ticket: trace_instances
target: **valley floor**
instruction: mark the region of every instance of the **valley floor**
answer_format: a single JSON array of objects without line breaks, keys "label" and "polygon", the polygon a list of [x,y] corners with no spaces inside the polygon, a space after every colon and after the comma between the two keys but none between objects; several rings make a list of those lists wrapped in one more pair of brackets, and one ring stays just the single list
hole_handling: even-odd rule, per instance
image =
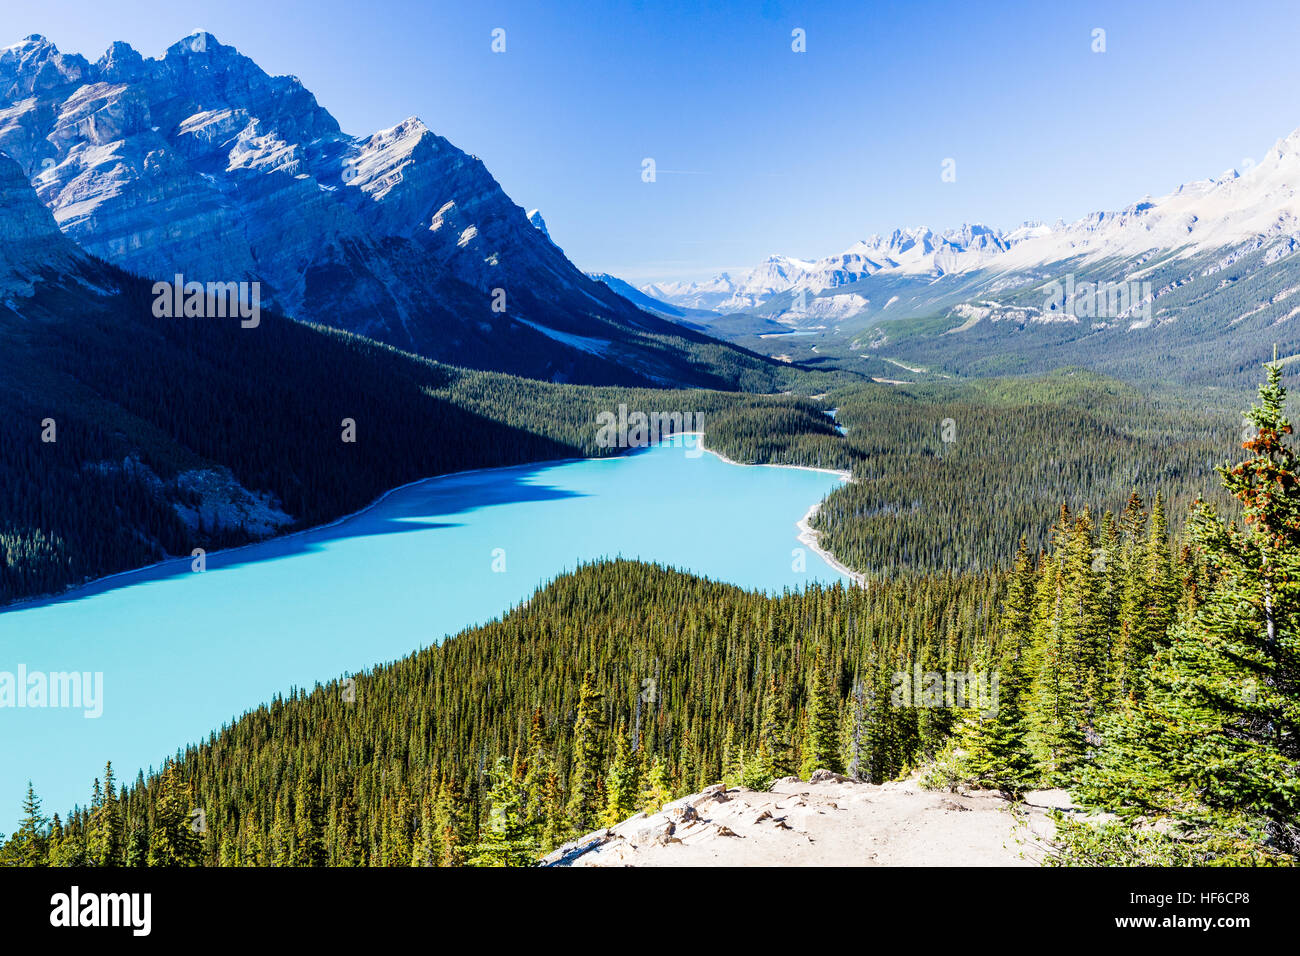
[{"label": "valley floor", "polygon": [[1070,807],[1068,795],[1058,790],[1030,792],[1021,804],[1013,804],[992,790],[955,793],[923,790],[913,779],[873,786],[819,770],[808,783],[792,777],[782,778],[767,793],[719,784],[669,804],[653,815],[640,814],[609,830],[598,831],[556,850],[544,861],[546,865],[601,866],[1033,866],[1043,863],[1054,831],[1049,809]]}]

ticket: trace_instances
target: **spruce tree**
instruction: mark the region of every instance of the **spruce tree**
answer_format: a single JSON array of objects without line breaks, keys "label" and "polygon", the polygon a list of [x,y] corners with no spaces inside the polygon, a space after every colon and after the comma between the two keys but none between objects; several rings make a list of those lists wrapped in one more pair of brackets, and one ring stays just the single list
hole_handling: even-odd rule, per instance
[{"label": "spruce tree", "polygon": [[593,674],[586,672],[579,693],[579,704],[573,734],[570,780],[569,824],[574,835],[582,835],[599,825],[603,808],[600,773],[602,765],[602,730],[603,726],[602,705],[603,695],[596,690]]},{"label": "spruce tree", "polygon": [[293,865],[301,867],[314,867],[326,865],[327,861],[322,814],[317,797],[315,784],[304,766],[299,772],[294,799],[294,827],[295,833],[293,857]]},{"label": "spruce tree", "polygon": [[490,807],[487,824],[470,860],[470,865],[485,867],[508,867],[531,866],[536,862],[535,848],[528,834],[529,827],[522,793],[504,757],[499,757],[491,774],[493,783],[488,796]]},{"label": "spruce tree", "polygon": [[844,725],[842,732],[843,746],[842,764],[847,775],[856,780],[863,780],[863,770],[868,757],[866,739],[867,726],[866,687],[855,671],[853,687],[849,703],[845,710]]},{"label": "spruce tree", "polygon": [[98,804],[92,809],[87,840],[87,851],[89,862],[95,866],[116,866],[121,862],[123,834],[121,814],[111,762],[106,764],[102,795]]},{"label": "spruce tree", "polygon": [[440,845],[439,865],[446,867],[462,866],[466,860],[467,828],[464,792],[455,777],[449,777],[441,782],[435,812],[435,819]]},{"label": "spruce tree", "polygon": [[1093,719],[1091,698],[1100,683],[1095,670],[1100,663],[1101,642],[1097,633],[1096,592],[1093,578],[1091,524],[1085,512],[1073,520],[1064,504],[1053,532],[1052,550],[1040,572],[1035,604],[1032,660],[1036,668],[1031,699],[1032,738],[1036,758],[1050,779],[1068,783],[1086,751],[1087,731]]},{"label": "spruce tree", "polygon": [[641,810],[647,814],[651,814],[660,810],[665,803],[669,802],[672,798],[671,786],[668,777],[666,766],[661,759],[655,758],[651,764],[646,775],[646,784],[641,796]]},{"label": "spruce tree", "polygon": [[189,785],[183,780],[177,762],[168,759],[163,772],[160,794],[154,809],[153,825],[149,839],[148,866],[155,867],[195,866],[201,863],[202,845],[194,830],[191,817],[192,797]]},{"label": "spruce tree", "polygon": [[15,865],[25,867],[44,867],[49,865],[49,831],[50,821],[42,812],[41,802],[29,780],[27,791],[22,804],[22,819],[19,827],[5,847],[5,856]]},{"label": "spruce tree", "polygon": [[606,804],[602,821],[608,827],[615,826],[637,813],[641,789],[638,761],[631,752],[625,729],[620,726],[615,743],[615,756],[605,777]]},{"label": "spruce tree", "polygon": [[1200,587],[1200,604],[1170,629],[1147,669],[1145,696],[1130,703],[1106,729],[1106,744],[1080,790],[1084,800],[1130,817],[1141,814],[1174,818],[1195,839],[1199,834],[1208,847],[1206,858],[1256,860],[1252,830],[1260,831],[1266,851],[1295,857],[1300,851],[1300,655],[1300,480],[1295,453],[1285,439],[1293,430],[1285,415],[1285,394],[1279,365],[1271,364],[1257,404],[1246,414],[1258,431],[1242,445],[1251,455],[1237,464],[1220,468],[1223,484],[1241,502],[1243,525],[1225,525],[1211,506],[1199,504],[1189,523],[1189,535],[1210,576]]},{"label": "spruce tree", "polygon": [[767,789],[773,781],[789,774],[792,770],[783,697],[777,687],[774,674],[770,674],[764,696],[758,742],[753,759],[745,764],[743,774],[744,784],[753,789]]},{"label": "spruce tree", "polygon": [[967,714],[957,733],[957,745],[961,753],[957,772],[978,785],[1017,795],[1027,788],[1036,777],[1037,767],[1029,746],[1029,727],[1026,711],[1030,680],[1028,651],[1032,634],[1032,600],[1034,585],[1034,563],[1022,538],[1009,585],[996,650],[985,643],[977,656],[976,672],[984,675],[990,692],[996,677],[996,694]]},{"label": "spruce tree", "polygon": [[838,731],[838,695],[831,686],[831,680],[824,654],[819,650],[808,673],[806,724],[800,776],[807,780],[818,768],[839,772],[840,766],[837,743]]}]

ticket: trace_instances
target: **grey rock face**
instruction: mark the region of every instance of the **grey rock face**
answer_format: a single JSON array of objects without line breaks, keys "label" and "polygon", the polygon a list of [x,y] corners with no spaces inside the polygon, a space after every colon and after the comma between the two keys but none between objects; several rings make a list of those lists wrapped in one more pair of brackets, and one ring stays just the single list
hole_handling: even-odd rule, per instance
[{"label": "grey rock face", "polygon": [[[645,348],[638,338],[680,332],[584,276],[504,192],[479,160],[461,151],[413,117],[367,137],[349,137],[295,77],[268,75],[251,60],[205,32],[173,44],[160,59],[144,58],[126,43],[117,42],[95,62],[63,53],[39,36],[0,51],[0,150],[17,161],[62,231],[92,255],[149,278],[262,282],[262,301],[294,317],[354,331],[437,359],[555,379],[674,381],[686,378],[660,348]],[[602,355],[572,346],[571,335],[609,343]]]},{"label": "grey rock face", "polygon": [[21,168],[11,159],[0,154],[0,304],[9,309],[14,299],[25,299],[33,294],[37,282],[55,283],[67,286],[76,285],[89,292],[100,286],[110,285],[102,267],[98,267],[61,233],[49,211],[38,200]]}]

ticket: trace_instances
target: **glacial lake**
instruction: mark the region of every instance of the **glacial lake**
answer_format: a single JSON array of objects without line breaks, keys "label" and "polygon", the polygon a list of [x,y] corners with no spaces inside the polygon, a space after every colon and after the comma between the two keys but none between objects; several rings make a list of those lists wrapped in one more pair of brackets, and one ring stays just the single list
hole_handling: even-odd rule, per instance
[{"label": "glacial lake", "polygon": [[49,816],[88,803],[92,782],[109,758],[122,784],[277,694],[311,686],[408,655],[463,629],[500,617],[546,582],[582,563],[613,556],[654,561],[752,589],[774,591],[848,579],[798,540],[797,522],[843,480],[834,474],[792,468],[735,466],[697,448],[695,436],[681,436],[619,458],[545,463],[432,478],[392,491],[369,508],[329,526],[207,556],[207,570],[194,573],[189,557],[104,579],[53,599],[0,613],[0,672],[46,675],[61,672],[102,673],[101,716],[89,719],[81,708],[0,707],[0,832],[13,832],[29,777]]}]

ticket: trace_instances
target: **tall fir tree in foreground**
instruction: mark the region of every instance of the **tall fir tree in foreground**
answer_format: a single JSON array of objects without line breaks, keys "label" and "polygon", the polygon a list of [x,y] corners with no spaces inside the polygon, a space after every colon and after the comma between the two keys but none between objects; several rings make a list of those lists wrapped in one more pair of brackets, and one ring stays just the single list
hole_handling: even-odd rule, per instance
[{"label": "tall fir tree in foreground", "polygon": [[191,818],[191,789],[182,777],[178,764],[169,759],[163,773],[160,795],[154,811],[153,826],[149,836],[148,865],[152,867],[198,866],[202,859],[202,845]]},{"label": "tall fir tree in foreground", "polygon": [[44,815],[40,798],[36,794],[30,780],[22,804],[22,818],[18,829],[0,851],[0,866],[41,867],[50,865],[51,820]]},{"label": "tall fir tree in foreground", "polygon": [[606,803],[603,823],[609,827],[615,826],[632,816],[638,811],[641,800],[641,775],[638,755],[632,754],[625,726],[620,726],[616,737],[614,758],[609,768],[606,779]]},{"label": "tall fir tree in foreground", "polygon": [[783,696],[778,688],[774,674],[770,674],[762,701],[762,712],[757,745],[753,758],[745,762],[741,783],[754,789],[765,789],[775,780],[790,773],[793,768],[791,758]]},{"label": "tall fir tree in foreground", "polygon": [[[1248,416],[1257,433],[1242,444],[1250,457],[1220,470],[1225,487],[1242,503],[1242,525],[1226,525],[1211,506],[1198,506],[1189,523],[1189,537],[1207,577],[1197,588],[1199,599],[1161,640],[1144,678],[1145,694],[1129,702],[1106,732],[1106,744],[1080,790],[1085,799],[1124,816],[1169,817],[1182,832],[1184,846],[1197,846],[1192,862],[1294,858],[1300,850],[1300,591],[1300,480],[1295,453],[1284,440],[1293,430],[1286,416],[1280,365],[1274,363]],[[1154,593],[1147,607],[1164,614],[1167,597]],[[1153,593],[1165,585],[1156,567],[1146,582]]]},{"label": "tall fir tree in foreground", "polygon": [[1005,601],[999,639],[995,648],[984,646],[977,657],[976,672],[986,676],[987,686],[992,687],[992,675],[996,676],[996,693],[991,693],[992,701],[978,702],[959,725],[956,744],[960,754],[958,774],[982,787],[993,788],[1017,795],[1027,788],[1037,776],[1037,766],[1028,744],[1029,726],[1026,711],[1030,677],[1030,654],[1035,571],[1034,562],[1022,537]]},{"label": "tall fir tree in foreground", "polygon": [[90,864],[98,866],[113,866],[119,864],[123,848],[122,820],[115,779],[111,762],[106,764],[102,795],[98,804],[92,807],[87,842],[87,851]]},{"label": "tall fir tree in foreground", "polygon": [[573,733],[573,753],[570,775],[569,824],[573,835],[582,835],[595,828],[600,822],[604,808],[601,789],[602,750],[601,746],[603,694],[596,690],[593,675],[589,672],[584,675],[579,694],[578,710]]},{"label": "tall fir tree in foreground", "polygon": [[491,808],[483,834],[470,861],[473,866],[506,867],[531,866],[536,862],[535,846],[530,838],[524,794],[503,757],[498,757],[491,775],[493,783],[489,793]]},{"label": "tall fir tree in foreground", "polygon": [[839,691],[831,686],[831,679],[824,652],[819,649],[808,677],[808,699],[806,715],[806,730],[799,776],[808,779],[817,769],[825,769],[837,772],[841,769],[838,750],[839,722],[838,711]]}]

